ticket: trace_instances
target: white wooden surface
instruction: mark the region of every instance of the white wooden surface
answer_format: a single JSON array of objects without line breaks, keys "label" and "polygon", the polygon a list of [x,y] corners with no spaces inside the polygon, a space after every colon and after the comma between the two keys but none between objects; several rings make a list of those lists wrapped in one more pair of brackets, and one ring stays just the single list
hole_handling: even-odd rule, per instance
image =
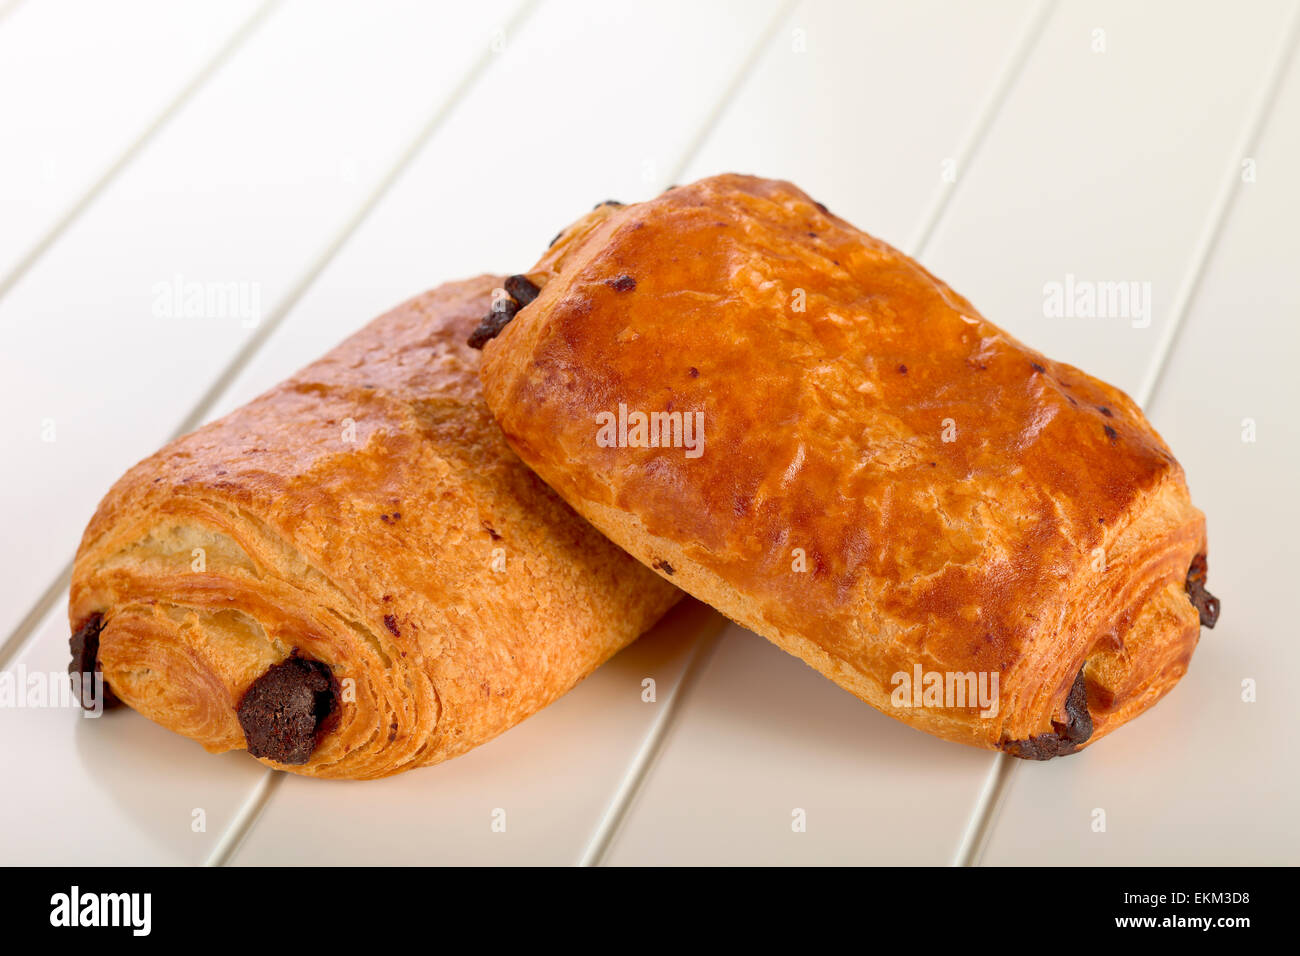
[{"label": "white wooden surface", "polygon": [[[0,746],[10,768],[0,819],[0,861],[78,863],[1242,863],[1300,861],[1292,680],[1300,655],[1284,601],[1296,552],[1299,388],[1288,364],[1299,353],[1300,73],[1296,0],[1232,3],[925,2],[475,2],[102,4],[25,0],[0,15],[0,391],[6,401],[0,495],[11,504],[0,565],[0,664],[12,672],[60,671],[66,664],[65,574],[83,524],[109,482],[169,437],[243,403],[391,304],[448,278],[526,267],[559,227],[601,198],[642,199],[675,182],[730,169],[791,178],[850,220],[911,251],[1015,335],[1134,393],[1173,446],[1210,521],[1212,586],[1225,602],[1220,628],[1206,632],[1187,678],[1159,707],[1081,756],[1033,766],[942,743],[878,715],[789,656],[692,601],[560,702],[491,744],[449,764],[370,784],[327,783],[271,773],[239,753],[216,757],[128,712],[88,721],[62,709],[0,708]],[[1151,283],[1151,320],[1045,318],[1042,285],[1066,278]],[[156,286],[175,279],[255,288],[258,316],[160,317]],[[656,678],[657,701],[641,701],[642,678]],[[1242,681],[1257,681],[1257,702],[1242,701]],[[506,833],[491,830],[495,810],[507,812]]]}]

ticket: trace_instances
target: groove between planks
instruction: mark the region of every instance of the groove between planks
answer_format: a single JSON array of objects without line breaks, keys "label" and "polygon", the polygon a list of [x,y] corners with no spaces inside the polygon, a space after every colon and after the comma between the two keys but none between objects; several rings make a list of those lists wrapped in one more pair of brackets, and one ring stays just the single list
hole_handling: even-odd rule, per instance
[{"label": "groove between planks", "polygon": [[579,859],[578,865],[582,867],[601,866],[610,848],[614,843],[629,810],[667,742],[668,732],[676,721],[676,717],[701,677],[721,638],[721,632],[714,632],[696,641],[680,677],[649,733],[644,737],[625,774]]},{"label": "groove between planks", "polygon": [[236,30],[222,47],[182,88],[179,92],[122,153],[28,250],[0,281],[0,300],[4,297],[70,226],[168,124],[206,83],[257,30],[282,0],[268,0]]},{"label": "groove between planks", "polygon": [[222,867],[227,866],[261,814],[282,783],[285,773],[268,769],[251,790],[231,822],[222,833],[203,865],[207,867]]},{"label": "groove between planks", "polygon": [[1170,318],[1163,331],[1150,367],[1136,397],[1139,405],[1145,409],[1153,400],[1182,326],[1227,219],[1227,215],[1242,185],[1239,162],[1255,153],[1266,126],[1266,121],[1272,114],[1300,34],[1300,4],[1297,4],[1285,29],[1279,51],[1271,58],[1272,66],[1259,93],[1250,110],[1234,152],[1228,156],[1228,171],[1217,194],[1193,252],[1187,271],[1170,307]]}]

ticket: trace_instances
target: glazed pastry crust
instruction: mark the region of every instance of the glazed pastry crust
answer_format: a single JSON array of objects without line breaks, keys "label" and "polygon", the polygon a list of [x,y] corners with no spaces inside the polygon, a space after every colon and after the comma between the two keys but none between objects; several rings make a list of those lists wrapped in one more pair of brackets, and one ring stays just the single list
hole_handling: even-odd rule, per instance
[{"label": "glazed pastry crust", "polygon": [[477,377],[478,354],[463,344],[504,280],[485,276],[442,286],[381,317],[314,364],[234,413],[178,440],[131,469],[107,494],[86,530],[74,568],[69,619],[75,630],[94,614],[103,615],[98,658],[107,682],[120,699],[155,721],[218,752],[246,747],[236,709],[251,683],[294,652],[327,665],[340,686],[340,711],[306,763],[278,768],[321,777],[371,778],[442,761],[490,739],[553,701],[650,626],[681,593],[615,548],[566,506],[510,452],[483,401]]},{"label": "glazed pastry crust", "polygon": [[[1152,705],[1184,674],[1199,636],[1199,618],[1184,589],[1190,564],[1206,547],[1203,515],[1191,504],[1181,467],[1130,397],[1072,367],[1051,361],[986,321],[971,304],[908,257],[846,223],[788,183],[727,174],[674,189],[642,205],[600,207],[569,228],[528,275],[543,290],[484,350],[485,395],[513,447],[565,499],[614,541],[688,592],[791,652],[883,712],[942,738],[1031,757],[1070,752],[1088,741],[1061,737],[1079,721],[1067,702],[1082,671],[1093,741]],[[694,459],[678,447],[602,447],[597,415],[627,410],[703,412],[705,451]],[[903,706],[895,691],[919,666],[923,675],[998,674],[997,715],[976,706]]]}]

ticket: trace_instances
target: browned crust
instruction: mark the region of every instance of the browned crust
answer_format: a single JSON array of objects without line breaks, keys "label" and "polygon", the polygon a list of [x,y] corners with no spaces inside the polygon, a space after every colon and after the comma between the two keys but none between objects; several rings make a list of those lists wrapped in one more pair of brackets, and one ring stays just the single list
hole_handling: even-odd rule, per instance
[{"label": "browned crust", "polygon": [[[727,174],[675,189],[641,205],[596,209],[567,230],[528,275],[543,291],[485,349],[486,400],[521,457],[601,530],[648,565],[672,566],[674,583],[799,656],[884,712],[940,736],[989,749],[1053,733],[1083,668],[1096,740],[1164,695],[1184,671],[1199,634],[1198,616],[1183,590],[1190,562],[1205,549],[1203,516],[1191,505],[1181,468],[1134,402],[1119,390],[1025,346],[980,316],[971,304],[904,254],[852,227],[788,183]],[[699,459],[674,448],[599,447],[595,416],[621,405],[633,410],[703,412],[707,447]],[[986,720],[975,709],[900,708],[891,704],[891,678],[920,664],[929,673],[998,672],[1000,713]],[[807,571],[794,572],[795,548],[802,549]]]}]

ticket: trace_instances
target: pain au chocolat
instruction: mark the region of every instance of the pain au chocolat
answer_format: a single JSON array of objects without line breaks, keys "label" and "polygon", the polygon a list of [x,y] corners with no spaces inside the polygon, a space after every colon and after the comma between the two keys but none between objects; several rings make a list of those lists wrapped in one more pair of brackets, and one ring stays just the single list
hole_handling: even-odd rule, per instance
[{"label": "pain au chocolat", "polygon": [[961,743],[1040,760],[1077,751],[1152,706],[1185,674],[1203,624],[1213,626],[1219,605],[1205,589],[1205,520],[1190,500],[1182,468],[1132,400],[1119,390],[1020,344],[909,257],[855,228],[788,183],[726,174],[677,188],[641,205],[601,204],[561,234],[533,269],[515,281],[530,293],[483,323],[485,397],[514,450],[563,498],[612,540],[673,583],[802,659],[874,707],[921,730]]},{"label": "pain au chocolat", "polygon": [[479,354],[464,344],[504,280],[486,276],[442,286],[382,316],[317,362],[241,409],[174,442],[130,470],[108,493],[86,529],[75,563],[70,605],[74,673],[102,673],[109,694],[213,752],[244,748],[273,767],[320,777],[372,778],[442,761],[488,740],[555,700],[652,624],[681,594],[613,546],[566,506],[509,450],[482,399],[477,374]]}]

